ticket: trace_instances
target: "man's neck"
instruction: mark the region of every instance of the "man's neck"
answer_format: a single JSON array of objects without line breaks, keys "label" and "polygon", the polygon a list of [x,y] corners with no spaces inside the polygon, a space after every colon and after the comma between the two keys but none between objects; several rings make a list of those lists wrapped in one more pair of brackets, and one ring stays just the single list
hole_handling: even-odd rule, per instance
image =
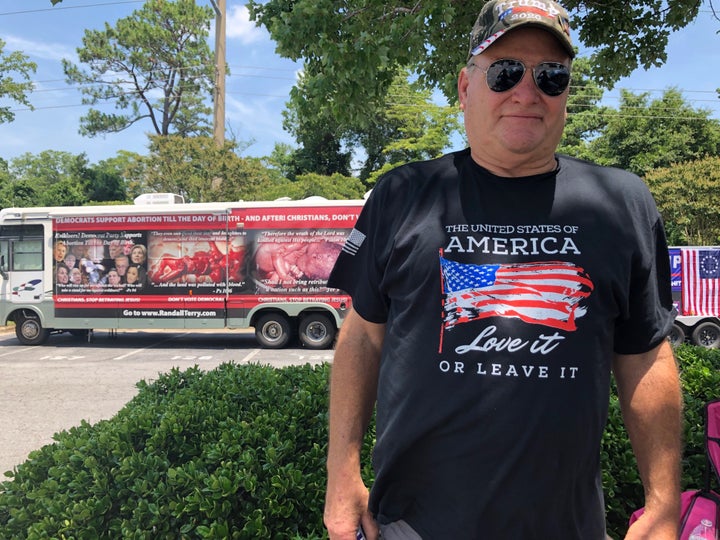
[{"label": "man's neck", "polygon": [[551,172],[557,169],[558,163],[554,153],[546,158],[540,159],[518,159],[510,164],[491,159],[471,150],[471,157],[476,163],[496,176],[510,178],[517,178],[537,175]]}]

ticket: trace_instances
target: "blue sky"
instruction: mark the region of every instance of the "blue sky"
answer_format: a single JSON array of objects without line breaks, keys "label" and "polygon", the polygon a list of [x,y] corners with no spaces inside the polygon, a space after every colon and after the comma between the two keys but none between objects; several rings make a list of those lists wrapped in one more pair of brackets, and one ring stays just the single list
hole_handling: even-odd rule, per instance
[{"label": "blue sky", "polygon": [[[84,152],[92,163],[115,156],[120,149],[146,154],[146,126],[138,126],[119,134],[88,138],[77,134],[79,119],[85,112],[79,92],[65,84],[61,64],[62,57],[76,61],[76,48],[80,46],[85,29],[101,29],[106,21],[110,24],[140,8],[143,1],[113,0],[65,0],[53,8],[49,0],[0,0],[0,37],[6,42],[5,51],[21,50],[39,65],[33,79],[37,86],[31,97],[35,112],[15,105],[16,117],[14,122],[0,125],[0,157],[8,160],[28,152],[35,154],[50,149],[78,154]],[[231,74],[227,79],[226,113],[227,136],[251,143],[242,155],[251,156],[268,156],[276,142],[293,143],[293,139],[282,128],[282,112],[301,65],[275,55],[275,45],[266,31],[249,22],[244,0],[227,0],[227,60]],[[657,98],[669,87],[678,87],[693,106],[710,109],[714,118],[720,119],[720,100],[715,90],[720,87],[720,24],[713,16],[708,3],[704,3],[697,21],[671,36],[667,64],[647,71],[639,70],[619,82],[613,90],[605,94],[605,103],[616,108],[621,87],[636,93],[646,91]]]}]

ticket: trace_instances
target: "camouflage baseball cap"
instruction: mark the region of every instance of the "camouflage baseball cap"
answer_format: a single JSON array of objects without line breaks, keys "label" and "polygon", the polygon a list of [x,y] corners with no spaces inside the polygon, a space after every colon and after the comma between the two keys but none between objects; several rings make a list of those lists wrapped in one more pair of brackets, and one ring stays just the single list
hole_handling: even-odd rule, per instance
[{"label": "camouflage baseball cap", "polygon": [[541,28],[548,31],[554,35],[573,59],[575,55],[570,36],[569,16],[565,8],[551,0],[490,0],[483,7],[473,27],[470,41],[469,58],[482,53],[498,39],[507,32],[524,26]]}]

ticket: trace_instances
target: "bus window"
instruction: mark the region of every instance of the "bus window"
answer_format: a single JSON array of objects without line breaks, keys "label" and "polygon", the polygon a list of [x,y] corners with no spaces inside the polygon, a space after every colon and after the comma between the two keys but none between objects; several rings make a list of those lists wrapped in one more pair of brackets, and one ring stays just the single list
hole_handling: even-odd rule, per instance
[{"label": "bus window", "polygon": [[12,270],[16,271],[43,270],[42,245],[42,240],[38,239],[36,240],[15,240],[12,244],[13,253],[12,254]]}]

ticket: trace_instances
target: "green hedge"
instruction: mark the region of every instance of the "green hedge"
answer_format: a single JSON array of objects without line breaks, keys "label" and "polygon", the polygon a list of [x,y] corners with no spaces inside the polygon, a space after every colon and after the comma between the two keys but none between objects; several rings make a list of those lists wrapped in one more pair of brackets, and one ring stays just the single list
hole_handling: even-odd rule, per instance
[{"label": "green hedge", "polygon": [[[703,485],[705,468],[704,423],[704,406],[708,401],[720,398],[720,350],[712,350],[686,345],[674,349],[680,367],[683,392],[685,427],[684,434],[685,442],[682,483],[683,489],[699,488]],[[608,532],[614,538],[623,538],[627,528],[629,516],[633,511],[643,505],[643,492],[633,452],[623,425],[617,396],[613,388],[611,395],[608,422],[604,435],[602,454],[603,476],[607,513]]]},{"label": "green hedge", "polygon": [[[208,373],[195,368],[161,375],[153,384],[139,383],[139,394],[112,419],[92,425],[86,423],[55,435],[55,442],[34,452],[0,486],[0,538],[133,539],[187,538],[304,539],[325,537],[322,521],[327,405],[328,365],[279,368],[226,364]],[[677,352],[682,367],[687,421],[683,486],[699,486],[703,478],[704,462],[702,407],[706,401],[720,396],[720,352],[682,346]],[[619,538],[625,531],[629,513],[642,504],[642,490],[614,393],[603,447],[604,481],[607,500],[609,532]],[[374,433],[369,433],[365,450],[365,477],[371,482],[369,453]]]}]

